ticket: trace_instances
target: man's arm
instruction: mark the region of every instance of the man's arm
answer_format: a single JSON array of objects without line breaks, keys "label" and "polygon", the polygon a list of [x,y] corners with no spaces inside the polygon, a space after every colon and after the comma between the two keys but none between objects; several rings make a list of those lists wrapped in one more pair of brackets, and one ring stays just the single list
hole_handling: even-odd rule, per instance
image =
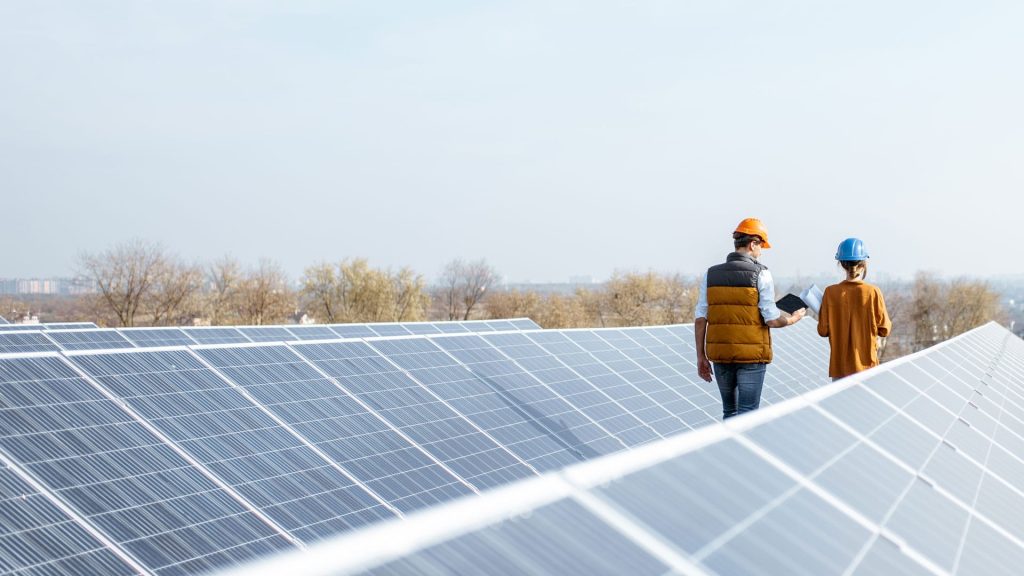
[{"label": "man's arm", "polygon": [[772,328],[782,328],[798,322],[806,313],[806,309],[801,309],[791,314],[778,308],[775,303],[775,294],[773,278],[768,270],[764,268],[758,276],[757,285],[759,296],[759,308],[766,325]]},{"label": "man's arm", "polygon": [[712,381],[712,369],[710,360],[707,358],[705,350],[705,341],[708,322],[706,318],[695,318],[695,345],[697,352],[697,357],[698,373],[699,377],[708,382]]},{"label": "man's arm", "polygon": [[802,308],[791,314],[790,314],[780,309],[780,316],[772,320],[765,322],[767,326],[774,328],[781,328],[794,324],[804,317],[806,313],[806,309]]}]

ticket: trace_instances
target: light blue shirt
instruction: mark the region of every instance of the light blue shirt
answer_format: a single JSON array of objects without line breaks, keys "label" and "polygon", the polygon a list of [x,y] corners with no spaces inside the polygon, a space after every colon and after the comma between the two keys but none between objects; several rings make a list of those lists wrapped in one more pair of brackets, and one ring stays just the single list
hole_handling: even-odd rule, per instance
[{"label": "light blue shirt", "polygon": [[[758,305],[761,315],[765,322],[780,318],[781,312],[775,304],[775,295],[773,279],[769,270],[765,269],[758,275],[757,287],[759,295]],[[695,311],[695,318],[706,318],[708,309],[707,294],[707,272],[705,272],[699,285],[698,299]]]}]

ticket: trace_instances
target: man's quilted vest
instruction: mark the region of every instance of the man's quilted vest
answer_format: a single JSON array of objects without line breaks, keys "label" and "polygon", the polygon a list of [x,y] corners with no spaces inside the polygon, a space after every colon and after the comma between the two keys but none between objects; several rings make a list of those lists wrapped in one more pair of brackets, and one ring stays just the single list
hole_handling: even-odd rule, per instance
[{"label": "man's quilted vest", "polygon": [[767,268],[751,257],[734,252],[728,255],[726,262],[709,268],[707,275],[708,326],[706,340],[706,354],[713,363],[771,363],[772,357],[770,329],[763,322],[758,305],[759,299],[757,284],[760,273]]}]

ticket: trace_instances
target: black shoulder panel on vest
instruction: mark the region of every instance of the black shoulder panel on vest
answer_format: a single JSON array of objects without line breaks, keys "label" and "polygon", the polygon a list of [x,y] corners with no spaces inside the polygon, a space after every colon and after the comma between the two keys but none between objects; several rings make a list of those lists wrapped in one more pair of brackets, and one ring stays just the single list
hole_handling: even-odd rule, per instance
[{"label": "black shoulder panel on vest", "polygon": [[768,268],[751,258],[734,252],[728,255],[726,263],[713,266],[707,270],[707,286],[740,287],[757,287],[757,281],[761,271]]}]

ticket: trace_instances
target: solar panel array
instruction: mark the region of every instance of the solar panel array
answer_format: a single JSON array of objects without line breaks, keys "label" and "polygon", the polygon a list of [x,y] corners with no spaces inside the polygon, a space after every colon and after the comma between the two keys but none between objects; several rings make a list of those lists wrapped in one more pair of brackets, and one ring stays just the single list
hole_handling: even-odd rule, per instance
[{"label": "solar panel array", "polygon": [[0,326],[0,339],[10,332],[38,332],[46,335],[30,341],[38,343],[38,348],[32,350],[26,343],[21,351],[45,351],[52,350],[54,345],[64,351],[89,350],[102,350],[114,348],[184,346],[198,344],[222,344],[260,342],[282,342],[298,340],[315,340],[423,334],[474,333],[510,330],[528,330],[541,328],[527,317],[508,320],[397,323],[218,327],[101,328],[92,323],[67,323],[8,325]]},{"label": "solar panel array", "polygon": [[[252,328],[127,329],[3,334],[11,353],[0,353],[0,482],[6,480],[0,527],[0,571],[59,573],[79,562],[103,572],[194,573],[235,564],[280,551],[303,548],[333,535],[418,511],[599,456],[626,451],[717,420],[720,409],[716,388],[695,378],[691,326],[588,330],[451,333],[438,323],[439,334],[316,340],[323,332],[288,331],[290,342],[250,342],[254,337],[275,338],[282,333]],[[806,323],[775,333],[778,363],[770,369],[766,405],[825,383],[826,345]],[[19,337],[54,338],[64,349],[24,353]],[[150,343],[151,348],[125,347],[123,341]],[[84,347],[108,344],[123,347],[89,351]],[[218,343],[176,346],[187,339]]]},{"label": "solar panel array", "polygon": [[1024,561],[1024,341],[992,322],[945,343],[810,392],[794,400],[728,422],[506,487],[490,494],[445,505],[399,524],[385,523],[324,543],[300,555],[289,555],[243,567],[244,574],[449,574],[453,573],[628,574],[1019,574]]},{"label": "solar panel array", "polygon": [[10,324],[3,316],[0,316],[0,325],[5,325]]}]

